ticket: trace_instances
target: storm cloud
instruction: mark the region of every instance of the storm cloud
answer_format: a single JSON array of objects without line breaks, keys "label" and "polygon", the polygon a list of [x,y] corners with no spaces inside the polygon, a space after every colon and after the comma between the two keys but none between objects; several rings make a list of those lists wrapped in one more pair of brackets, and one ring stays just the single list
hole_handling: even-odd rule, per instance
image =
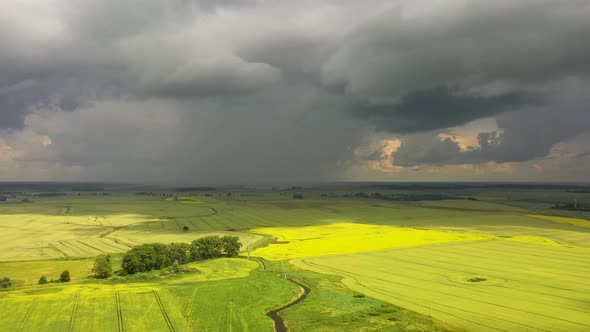
[{"label": "storm cloud", "polygon": [[[394,166],[479,164],[489,162],[525,162],[546,157],[556,145],[582,137],[590,130],[587,96],[590,92],[590,5],[587,1],[529,0],[440,0],[427,2],[371,0],[288,1],[106,0],[10,0],[0,3],[0,168],[4,178],[73,179],[214,183],[345,180],[345,168],[355,161],[354,149],[375,138],[400,139],[401,145],[391,154]],[[444,134],[452,128],[467,126],[482,118],[494,118],[498,127],[496,131],[479,130],[476,143],[466,148]],[[377,150],[370,159],[386,155]]]}]

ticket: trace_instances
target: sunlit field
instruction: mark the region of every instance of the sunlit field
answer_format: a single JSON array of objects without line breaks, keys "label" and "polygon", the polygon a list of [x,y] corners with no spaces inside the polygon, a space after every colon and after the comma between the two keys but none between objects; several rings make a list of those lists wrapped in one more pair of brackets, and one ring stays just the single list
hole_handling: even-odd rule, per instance
[{"label": "sunlit field", "polygon": [[[526,330],[533,331],[585,331],[590,329],[590,289],[586,281],[590,263],[590,233],[583,212],[572,218],[571,211],[557,211],[539,202],[540,195],[534,191],[518,193],[518,201],[502,195],[501,191],[457,192],[459,199],[396,201],[351,196],[348,188],[326,198],[321,189],[303,191],[304,199],[294,199],[291,191],[235,191],[198,193],[138,195],[124,190],[105,197],[71,196],[35,198],[25,204],[16,199],[0,204],[0,277],[10,277],[11,285],[0,292],[0,305],[8,310],[0,319],[0,325],[7,330],[36,331],[195,331],[273,331],[275,324],[266,314],[304,296],[303,284],[311,290],[298,304],[280,310],[278,315],[291,331],[462,331]],[[167,269],[97,280],[92,269],[96,255],[110,254],[114,270],[120,270],[123,253],[143,243],[188,243],[210,235],[237,236],[242,244],[240,256],[184,263],[185,273],[174,273]],[[71,272],[71,282],[56,282],[64,270]],[[564,194],[556,190],[541,196],[559,200]],[[38,285],[41,275],[55,282]]]},{"label": "sunlit field", "polygon": [[440,319],[473,331],[516,330],[582,331],[590,329],[588,306],[590,299],[590,285],[587,281],[587,273],[590,269],[590,256],[588,250],[551,247],[507,241],[492,240],[486,241],[451,243],[364,253],[343,256],[313,257],[294,260],[295,266],[323,273],[333,273],[346,277],[345,284],[355,290]]},{"label": "sunlit field", "polygon": [[486,239],[486,236],[448,231],[426,230],[388,226],[347,223],[336,223],[316,226],[274,228],[260,228],[252,229],[252,233],[257,233],[276,236],[278,240],[265,247],[256,250],[252,254],[273,260],[287,259],[297,257],[317,256],[380,250],[399,247],[419,246],[428,244],[463,241],[473,241]]}]

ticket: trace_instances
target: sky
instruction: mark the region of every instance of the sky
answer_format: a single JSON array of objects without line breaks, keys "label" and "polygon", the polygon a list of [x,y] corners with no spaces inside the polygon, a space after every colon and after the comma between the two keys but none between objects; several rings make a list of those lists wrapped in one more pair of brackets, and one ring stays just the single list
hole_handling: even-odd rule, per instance
[{"label": "sky", "polygon": [[321,0],[4,0],[0,2],[0,181],[98,181],[182,184],[252,184],[336,181],[516,181],[589,182],[590,176],[590,2],[586,0]]}]

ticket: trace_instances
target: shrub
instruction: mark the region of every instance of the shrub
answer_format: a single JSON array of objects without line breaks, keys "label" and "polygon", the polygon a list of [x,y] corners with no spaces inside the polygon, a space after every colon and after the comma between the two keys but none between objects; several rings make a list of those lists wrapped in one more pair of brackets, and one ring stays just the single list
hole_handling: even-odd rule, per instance
[{"label": "shrub", "polygon": [[68,270],[64,270],[60,276],[59,282],[68,282],[71,280],[70,276],[70,272]]},{"label": "shrub", "polygon": [[5,277],[4,278],[0,280],[0,287],[3,288],[7,288],[13,285],[12,284],[12,283],[10,279],[11,278]]},{"label": "shrub", "polygon": [[101,279],[107,278],[111,276],[112,274],[112,267],[110,259],[110,256],[106,255],[101,255],[96,258],[92,271],[95,273],[95,277]]},{"label": "shrub", "polygon": [[38,284],[47,284],[48,282],[47,278],[45,277],[47,276],[41,276],[41,277],[38,282]]}]

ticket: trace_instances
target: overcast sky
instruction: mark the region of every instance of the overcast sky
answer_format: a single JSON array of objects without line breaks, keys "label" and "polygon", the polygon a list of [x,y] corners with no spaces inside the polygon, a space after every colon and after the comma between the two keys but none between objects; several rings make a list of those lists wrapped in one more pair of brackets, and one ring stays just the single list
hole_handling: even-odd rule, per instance
[{"label": "overcast sky", "polygon": [[0,180],[124,181],[181,184],[229,184],[284,183],[344,180],[349,181],[590,181],[590,2],[586,0],[292,0],[4,0],[0,2]]}]

